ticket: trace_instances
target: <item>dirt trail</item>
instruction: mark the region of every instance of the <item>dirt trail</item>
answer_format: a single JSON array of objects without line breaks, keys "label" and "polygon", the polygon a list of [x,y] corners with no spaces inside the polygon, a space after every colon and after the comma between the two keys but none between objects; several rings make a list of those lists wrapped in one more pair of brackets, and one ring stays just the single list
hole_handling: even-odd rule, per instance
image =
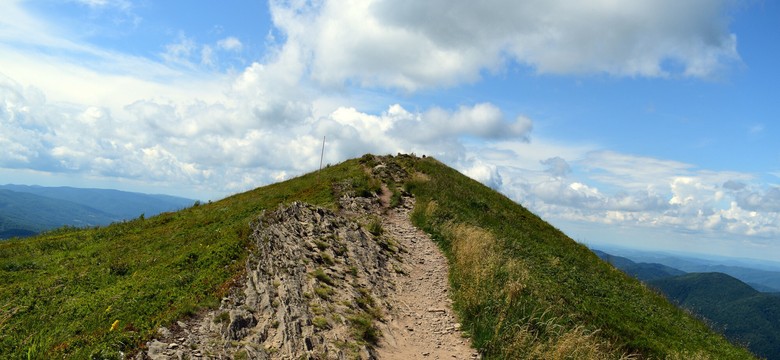
[{"label": "dirt trail", "polygon": [[395,304],[393,309],[388,311],[387,320],[382,326],[383,336],[377,349],[377,354],[380,359],[478,359],[479,355],[471,346],[471,340],[462,336],[459,324],[452,309],[449,293],[447,261],[437,246],[427,234],[413,226],[408,215],[415,204],[412,198],[404,198],[404,205],[388,211],[383,218],[383,227],[387,235],[392,236],[406,252],[402,252],[404,273],[395,274],[395,290],[386,303]]},{"label": "dirt trail", "polygon": [[[308,204],[294,203],[263,215],[253,222],[253,238],[258,249],[247,264],[247,274],[236,289],[223,299],[219,308],[167,328],[159,328],[159,334],[134,359],[166,360],[187,358],[194,359],[293,359],[298,358],[321,359],[480,359],[468,338],[463,337],[449,299],[448,262],[428,235],[413,226],[409,217],[415,199],[403,196],[400,205],[391,208],[391,191],[384,185],[381,198],[345,197],[340,199],[342,211],[338,214]],[[354,329],[346,319],[357,310],[350,304],[359,304],[357,297],[368,290],[375,301],[382,319],[374,322],[382,333],[376,346],[356,341]],[[383,235],[370,234],[366,225],[381,218]],[[401,251],[387,250],[393,242]],[[310,275],[321,271],[323,276]]]}]

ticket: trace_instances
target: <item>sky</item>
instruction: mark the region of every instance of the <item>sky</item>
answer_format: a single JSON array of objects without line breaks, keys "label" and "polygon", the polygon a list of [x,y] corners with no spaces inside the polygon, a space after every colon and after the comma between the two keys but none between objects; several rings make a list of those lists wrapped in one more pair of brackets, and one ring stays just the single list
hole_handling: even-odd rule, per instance
[{"label": "sky", "polygon": [[212,200],[317,170],[324,136],[325,162],[334,164],[366,153],[430,155],[512,198],[582,243],[775,260],[780,258],[780,102],[780,3],[760,0],[600,0],[584,2],[557,0],[354,0],[189,1],[114,0],[3,0],[0,4],[0,172],[0,183],[112,188]]}]

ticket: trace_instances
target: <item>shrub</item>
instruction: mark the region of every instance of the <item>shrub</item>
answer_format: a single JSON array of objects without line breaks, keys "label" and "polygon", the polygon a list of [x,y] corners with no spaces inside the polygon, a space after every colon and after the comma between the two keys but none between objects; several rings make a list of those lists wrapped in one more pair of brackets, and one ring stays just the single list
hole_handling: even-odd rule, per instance
[{"label": "shrub", "polygon": [[331,286],[335,286],[335,284],[334,280],[321,269],[317,269],[313,274],[315,278],[321,282]]},{"label": "shrub", "polygon": [[373,219],[369,224],[368,229],[369,233],[370,233],[375,236],[379,236],[383,234],[384,232],[381,222],[379,219]]},{"label": "shrub", "polygon": [[320,330],[326,329],[330,327],[330,325],[326,318],[319,316],[316,317],[312,319],[312,323],[314,327]]},{"label": "shrub", "polygon": [[367,316],[363,315],[356,315],[358,316],[353,316],[348,319],[353,330],[354,334],[357,338],[370,344],[376,344],[378,341],[381,333],[377,327],[373,323],[373,319]]}]

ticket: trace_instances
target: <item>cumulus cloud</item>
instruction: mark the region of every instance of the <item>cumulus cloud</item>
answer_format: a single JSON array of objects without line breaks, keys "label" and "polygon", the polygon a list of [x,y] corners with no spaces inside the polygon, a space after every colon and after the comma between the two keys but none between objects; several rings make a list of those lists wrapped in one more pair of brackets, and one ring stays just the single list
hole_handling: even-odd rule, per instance
[{"label": "cumulus cloud", "polygon": [[532,127],[532,121],[526,117],[520,116],[512,121],[506,119],[500,109],[490,103],[481,103],[474,106],[461,106],[454,112],[435,107],[418,116],[413,116],[401,108],[391,109],[390,114],[394,121],[394,130],[398,136],[405,136],[413,138],[419,142],[430,142],[452,137],[466,135],[484,139],[512,139],[527,141]]},{"label": "cumulus cloud", "polygon": [[764,190],[744,189],[736,194],[737,205],[746,210],[753,211],[780,212],[780,187],[774,186]]},{"label": "cumulus cloud", "polygon": [[499,171],[495,165],[485,163],[479,160],[476,160],[468,167],[463,170],[464,174],[474,179],[495,190],[499,190],[503,184],[503,180]]},{"label": "cumulus cloud", "polygon": [[[525,118],[507,119],[497,107],[488,103],[460,106],[455,109],[434,108],[420,112],[412,112],[397,104],[378,114],[365,113],[350,107],[340,107],[321,116],[315,115],[310,101],[294,80],[280,75],[275,71],[275,64],[263,65],[257,64],[235,78],[225,99],[210,101],[179,101],[163,98],[137,100],[119,109],[48,102],[41,92],[32,87],[26,88],[5,77],[0,78],[0,95],[5,105],[0,111],[0,142],[6,150],[0,158],[0,166],[27,168],[58,173],[73,172],[157,182],[186,183],[196,186],[209,186],[228,192],[246,190],[236,186],[256,186],[276,180],[283,176],[300,174],[316,168],[322,136],[327,137],[326,161],[336,162],[368,152],[381,153],[412,152],[437,156],[452,163],[464,163],[467,156],[466,139],[479,138],[485,140],[514,138],[522,142],[531,131],[531,121]],[[471,174],[496,188],[501,185],[501,176],[494,167],[483,163],[472,166]]]},{"label": "cumulus cloud", "polygon": [[375,0],[371,1],[332,0],[314,3],[304,2],[272,1],[271,6],[275,24],[288,37],[285,46],[293,46],[308,54],[313,78],[327,84],[358,83],[365,86],[396,87],[411,90],[427,87],[447,86],[479,79],[483,70],[499,71],[512,62],[528,65],[540,73],[563,74],[603,73],[621,76],[663,77],[672,75],[706,77],[713,75],[732,62],[740,61],[736,49],[736,36],[729,32],[726,11],[732,2],[725,0],[707,1],[646,0],[627,2],[602,1],[583,3],[564,1],[534,0],[518,1],[494,0],[486,2],[454,1]]},{"label": "cumulus cloud", "polygon": [[167,64],[175,66],[182,66],[188,69],[196,69],[200,66],[204,66],[211,69],[220,67],[220,65],[231,63],[231,59],[225,56],[226,52],[234,55],[241,52],[243,48],[243,44],[238,38],[231,36],[222,39],[212,44],[207,44],[199,43],[195,38],[188,36],[183,32],[179,32],[175,39],[164,46],[165,50],[159,55]]},{"label": "cumulus cloud", "polygon": [[[570,162],[554,157],[538,161],[544,168],[514,167],[509,163],[503,163],[496,168],[503,176],[504,181],[499,190],[546,218],[556,221],[595,223],[635,227],[645,229],[662,229],[684,234],[703,236],[728,234],[733,237],[750,237],[757,241],[780,235],[780,187],[760,187],[751,174],[701,169],[686,163],[611,152],[586,150],[576,161]],[[517,162],[523,162],[524,152],[516,152]],[[575,173],[568,171],[574,166],[579,170]],[[561,152],[572,151],[562,146]]]}]

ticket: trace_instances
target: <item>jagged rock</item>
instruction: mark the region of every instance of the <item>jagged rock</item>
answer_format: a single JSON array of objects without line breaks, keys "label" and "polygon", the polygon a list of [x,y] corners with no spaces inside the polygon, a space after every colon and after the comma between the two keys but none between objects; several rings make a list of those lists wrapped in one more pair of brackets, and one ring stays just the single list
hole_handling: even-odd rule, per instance
[{"label": "jagged rock", "polygon": [[[382,179],[388,180],[392,180],[394,182],[399,183],[403,181],[408,178],[408,174],[406,170],[401,167],[400,165],[395,162],[383,162],[375,166],[372,170],[372,174]],[[379,161],[385,160],[381,157],[375,157]]]},{"label": "jagged rock", "polygon": [[[296,202],[260,216],[251,224],[255,251],[249,256],[243,287],[221,301],[220,308],[207,314],[193,324],[178,325],[182,331],[187,332],[192,346],[179,346],[176,350],[192,358],[196,353],[207,358],[231,358],[236,354],[242,353],[252,359],[320,358],[324,359],[375,358],[370,337],[362,338],[364,332],[372,329],[355,329],[359,317],[369,318],[369,323],[378,320],[386,308],[382,302],[392,287],[389,275],[396,260],[380,239],[371,234],[356,220],[316,206]],[[379,203],[376,199],[353,198],[349,200],[358,211],[374,212]]]},{"label": "jagged rock", "polygon": [[230,322],[225,337],[232,340],[238,340],[246,336],[250,328],[257,324],[255,317],[248,311],[241,309],[229,311]]}]

